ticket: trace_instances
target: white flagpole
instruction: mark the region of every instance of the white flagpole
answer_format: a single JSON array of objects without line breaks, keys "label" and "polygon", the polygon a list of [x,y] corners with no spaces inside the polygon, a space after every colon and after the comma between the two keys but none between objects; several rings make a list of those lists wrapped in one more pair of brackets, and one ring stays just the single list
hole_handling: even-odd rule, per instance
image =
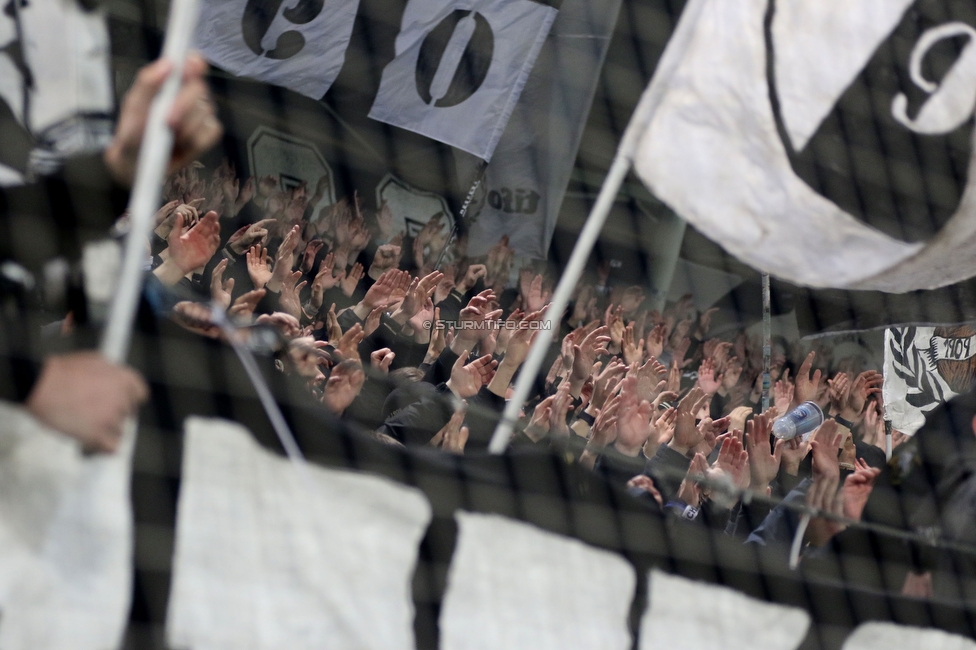
[{"label": "white flagpole", "polygon": [[555,290],[545,317],[545,325],[537,334],[526,359],[520,370],[512,398],[507,402],[502,418],[495,431],[489,446],[490,453],[502,453],[507,447],[515,423],[539,372],[554,335],[559,329],[562,316],[615,200],[617,193],[631,166],[631,158],[620,152],[615,159],[595,205],[577,241],[570,259]]},{"label": "white flagpole", "polygon": [[763,273],[762,277],[763,339],[763,349],[762,394],[762,412],[768,411],[770,405],[771,379],[770,369],[771,363],[771,310],[770,287],[770,277],[768,273]]},{"label": "white flagpole", "polygon": [[503,453],[508,445],[520,412],[527,399],[571,297],[623,182],[632,165],[640,139],[650,122],[691,39],[693,28],[706,0],[691,0],[686,6],[673,36],[660,62],[652,82],[641,98],[625,133],[596,202],[580,234],[573,251],[554,293],[545,317],[545,326],[536,336],[529,353],[519,372],[512,397],[507,404],[489,445],[489,451],[496,454]]},{"label": "white flagpole", "polygon": [[101,353],[111,361],[122,364],[128,355],[132,327],[143,282],[143,268],[146,258],[146,243],[153,227],[153,217],[158,207],[162,188],[173,145],[173,134],[165,122],[181,85],[184,61],[198,20],[199,0],[174,0],[171,6],[162,57],[173,63],[172,72],[152,102],[139,154],[135,180],[128,208],[130,228],[126,239],[120,273],[119,284],[109,312],[107,324],[101,342]]}]

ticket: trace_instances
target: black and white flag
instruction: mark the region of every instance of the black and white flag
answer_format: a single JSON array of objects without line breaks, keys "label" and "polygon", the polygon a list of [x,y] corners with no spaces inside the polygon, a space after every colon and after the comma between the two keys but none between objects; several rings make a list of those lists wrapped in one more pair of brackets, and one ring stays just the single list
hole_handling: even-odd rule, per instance
[{"label": "black and white flag", "polygon": [[891,420],[893,429],[912,435],[925,423],[926,415],[957,395],[968,393],[976,386],[976,329],[966,324],[949,327],[917,327],[891,328],[885,331],[883,398],[886,418]]},{"label": "black and white flag", "polygon": [[486,160],[490,159],[500,139],[558,11],[547,3],[530,0],[411,0],[405,8],[401,29],[395,44],[396,57],[384,68],[378,93],[369,115],[373,119],[409,130],[450,145]]},{"label": "black and white flag", "polygon": [[50,174],[68,157],[102,151],[110,142],[114,129],[112,114],[115,108],[108,27],[102,12],[85,10],[79,2],[61,2],[57,0],[37,0],[19,4],[15,11],[11,4],[0,15],[0,163],[0,186],[20,185],[33,174]]},{"label": "black and white flag", "polygon": [[822,0],[690,0],[644,100],[653,113],[640,138],[636,169],[653,191],[683,218],[748,264],[800,285],[902,292],[944,286],[976,275],[976,189],[972,180],[973,113],[976,106],[976,22],[968,3],[919,0],[865,0],[857,2],[826,2]]},{"label": "black and white flag", "polygon": [[573,168],[599,76],[620,8],[621,0],[564,0],[523,92],[510,119],[468,213],[473,217],[468,240],[468,253],[474,256],[483,255],[505,235],[518,255],[538,259],[546,258]]},{"label": "black and white flag", "polygon": [[358,0],[299,0],[295,2],[280,0],[208,0],[202,3],[200,17],[195,37],[195,45],[210,62],[234,74],[285,87],[315,99],[321,98],[330,87],[342,68],[359,4]]}]

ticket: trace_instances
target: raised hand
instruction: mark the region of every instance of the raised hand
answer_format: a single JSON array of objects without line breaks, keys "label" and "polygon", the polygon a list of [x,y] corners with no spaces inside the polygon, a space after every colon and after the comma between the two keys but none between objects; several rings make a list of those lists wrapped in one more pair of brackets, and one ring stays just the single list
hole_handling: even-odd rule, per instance
[{"label": "raised hand", "polygon": [[177,213],[175,226],[168,239],[169,257],[164,263],[155,269],[154,273],[164,285],[171,286],[179,282],[186,274],[203,267],[217,251],[220,239],[218,217],[215,212],[208,212],[202,220],[184,232],[182,215]]},{"label": "raised hand", "polygon": [[704,440],[704,435],[696,424],[696,415],[707,403],[708,398],[700,388],[694,386],[679,403],[675,423],[674,437],[669,444],[671,448],[680,453],[686,454],[692,449],[698,446]]},{"label": "raised hand", "polygon": [[343,333],[339,325],[335,309],[336,309],[335,303],[333,303],[325,316],[326,318],[325,322],[327,331],[327,340],[330,342],[336,342],[342,340]]},{"label": "raised hand", "polygon": [[552,405],[555,399],[555,395],[551,395],[540,402],[533,411],[531,418],[524,431],[525,435],[534,442],[538,442],[548,435],[549,431],[549,422],[551,417]]},{"label": "raised hand", "polygon": [[466,307],[460,311],[459,319],[462,325],[456,335],[454,351],[459,352],[458,347],[470,350],[490,332],[483,325],[484,321],[492,319],[494,312],[489,311],[489,304],[495,297],[491,290],[486,290],[471,299]]},{"label": "raised hand", "polygon": [[672,358],[674,363],[678,364],[679,367],[683,369],[692,363],[692,359],[684,359],[691,345],[691,341],[689,337],[682,337],[673,348],[673,354]]},{"label": "raised hand", "polygon": [[846,404],[851,385],[851,381],[847,373],[841,372],[836,375],[833,379],[828,379],[827,384],[828,388],[826,393],[828,398],[832,413],[839,414]]},{"label": "raised hand", "polygon": [[282,284],[279,299],[279,306],[281,310],[293,316],[297,319],[301,320],[302,314],[300,295],[301,290],[306,286],[307,281],[302,281],[296,284],[304,275],[299,271],[296,271],[291,274],[286,276]]},{"label": "raised hand", "polygon": [[646,339],[646,350],[649,355],[655,358],[660,358],[663,353],[666,334],[666,329],[664,325],[660,324],[652,328]]},{"label": "raised hand", "polygon": [[364,274],[363,268],[361,264],[355,263],[348,273],[341,277],[339,281],[339,285],[344,294],[348,297],[352,296]]},{"label": "raised hand", "polygon": [[716,376],[715,365],[711,358],[705,358],[700,365],[698,373],[697,385],[709,396],[714,395],[722,386],[722,374]]},{"label": "raised hand", "polygon": [[880,469],[871,467],[863,459],[856,459],[855,464],[856,470],[846,478],[843,488],[844,506],[844,517],[860,522],[863,511],[877,478],[881,473]]},{"label": "raised hand", "polygon": [[325,242],[316,238],[307,244],[302,256],[301,271],[306,274],[311,272],[314,265],[315,258],[320,250],[325,246]]},{"label": "raised hand", "polygon": [[332,288],[338,284],[339,280],[333,276],[334,262],[334,254],[330,252],[323,259],[320,263],[318,270],[311,287],[311,306],[317,312],[322,306],[325,291]]},{"label": "raised hand", "polygon": [[263,289],[271,278],[272,273],[267,249],[258,244],[250,248],[246,255],[246,260],[248,273],[253,285],[257,289]]},{"label": "raised hand", "polygon": [[812,469],[815,477],[819,475],[832,476],[839,479],[839,465],[838,454],[843,437],[836,422],[832,420],[826,420],[817,431],[815,439],[811,440],[812,456]]},{"label": "raised hand", "polygon": [[794,385],[789,379],[789,368],[783,372],[782,378],[773,384],[774,404],[778,411],[784,414],[790,411],[794,395]]},{"label": "raised hand", "polygon": [[272,275],[266,286],[271,291],[276,292],[280,290],[282,285],[286,278],[292,271],[295,265],[295,252],[299,243],[300,237],[300,227],[296,225],[288,231],[277,251]]},{"label": "raised hand", "polygon": [[[174,215],[176,209],[181,203],[179,199],[170,201],[162,206],[154,215],[154,227],[161,238],[166,239],[172,227],[173,219],[170,218]],[[159,228],[168,220],[170,224],[164,233],[159,232]]]},{"label": "raised hand", "polygon": [[440,320],[440,309],[435,307],[434,314],[431,325],[432,329],[427,352],[425,356],[425,363],[431,363],[439,357],[447,345],[446,329],[435,326]]},{"label": "raised hand", "polygon": [[696,453],[691,463],[684,479],[680,485],[677,494],[677,499],[697,509],[701,504],[701,488],[698,481],[708,473],[709,469],[708,463],[704,455],[700,453]]},{"label": "raised hand", "polygon": [[263,325],[268,325],[277,329],[283,337],[290,340],[298,337],[302,335],[302,329],[299,320],[292,315],[279,311],[268,314],[261,314],[255,321],[256,324]]},{"label": "raised hand", "polygon": [[625,324],[622,315],[622,308],[618,306],[615,308],[613,304],[609,304],[604,314],[604,324],[609,328],[610,344],[614,350],[620,350],[622,346]]},{"label": "raised hand", "polygon": [[669,371],[667,380],[666,389],[668,391],[677,393],[680,392],[680,386],[682,373],[679,365],[676,361],[672,361]]},{"label": "raised hand", "polygon": [[[607,365],[605,369],[594,378],[594,388],[590,403],[594,409],[602,409],[608,399],[612,396],[622,380],[623,375],[627,372],[628,366],[620,362],[618,359],[614,358]],[[645,399],[643,395],[640,391],[640,385],[638,380],[637,394],[639,399]]]},{"label": "raised hand", "polygon": [[645,343],[644,339],[640,339],[639,342],[635,342],[634,324],[630,324],[625,329],[622,338],[622,353],[625,363],[631,364],[640,363],[643,359],[643,352]]},{"label": "raised hand", "polygon": [[618,415],[615,448],[623,454],[636,457],[651,435],[650,419],[652,412],[651,404],[646,401],[638,402],[635,377],[628,377],[623,380],[620,395],[621,400]]},{"label": "raised hand", "polygon": [[444,276],[438,284],[435,290],[432,300],[435,304],[439,304],[447,298],[455,287],[455,272],[449,267],[445,269]]},{"label": "raised hand", "polygon": [[365,337],[365,332],[360,324],[356,323],[345,332],[341,336],[334,344],[336,354],[344,360],[361,363],[358,347]]},{"label": "raised hand", "polygon": [[[189,54],[185,60],[180,88],[167,118],[167,125],[173,132],[173,147],[168,167],[170,173],[183,167],[211,148],[220,140],[224,129],[217,117],[205,78],[207,63],[198,54]],[[113,139],[104,152],[103,159],[108,170],[118,182],[127,185],[132,183],[151,104],[173,70],[171,61],[161,58],[141,69],[122,102]]]},{"label": "raised hand", "polygon": [[868,398],[872,395],[880,394],[882,390],[883,375],[877,371],[869,370],[858,375],[851,387],[846,402],[841,410],[840,417],[853,422],[860,419]]},{"label": "raised hand", "polygon": [[811,377],[811,370],[816,353],[811,351],[800,366],[796,380],[792,405],[793,408],[806,401],[816,401],[820,386],[821,376],[821,372],[819,369],[815,370]]},{"label": "raised hand", "polygon": [[238,255],[244,254],[249,248],[257,244],[262,244],[269,233],[268,228],[275,223],[275,219],[264,219],[247,226],[243,227],[233,234],[228,241],[228,246],[232,252]]},{"label": "raised hand", "polygon": [[408,321],[409,326],[414,330],[414,343],[425,344],[429,343],[431,332],[433,325],[435,308],[432,300],[428,298],[421,309]]},{"label": "raised hand", "polygon": [[364,320],[364,332],[367,337],[371,336],[379,327],[381,323],[382,315],[384,312],[385,306],[379,306],[370,311],[366,318]]},{"label": "raised hand", "polygon": [[256,190],[256,184],[254,176],[248,178],[241,187],[235,203],[235,213],[239,213],[242,208],[255,196]]},{"label": "raised hand", "polygon": [[543,318],[544,312],[540,310],[528,314],[521,320],[522,326],[513,332],[506,346],[506,352],[503,361],[506,365],[510,364],[518,367],[525,361],[534,339],[539,330],[533,330],[526,326],[533,322],[541,322]]},{"label": "raised hand", "polygon": [[483,264],[472,264],[467,269],[464,276],[461,281],[457,286],[457,290],[462,294],[466,293],[474,287],[478,280],[485,277],[487,273],[487,267]]},{"label": "raised hand", "polygon": [[878,402],[873,400],[864,412],[863,427],[862,426],[863,435],[863,442],[877,447],[881,449],[885,449],[885,427],[882,413]]},{"label": "raised hand", "polygon": [[736,357],[732,357],[727,363],[722,376],[722,385],[726,392],[732,392],[738,382],[743,370],[743,363]]},{"label": "raised hand", "polygon": [[[660,445],[669,443],[673,436],[677,412],[676,408],[672,407],[661,411],[652,411],[651,422],[651,434],[645,444],[644,449],[645,455],[649,457],[653,456],[656,452]],[[656,407],[652,405],[652,408],[656,409]]]},{"label": "raised hand", "polygon": [[426,301],[432,297],[437,285],[443,277],[442,273],[435,271],[421,278],[415,278],[408,286],[399,310],[408,320],[418,313],[423,307]]},{"label": "raised hand", "polygon": [[239,321],[244,321],[248,319],[252,316],[255,309],[266,294],[266,290],[262,288],[247,292],[238,297],[231,307],[227,311],[228,315]]},{"label": "raised hand", "polygon": [[367,291],[361,302],[364,312],[357,314],[363,318],[369,311],[381,306],[385,306],[389,303],[394,292],[399,285],[402,279],[401,272],[396,270],[390,270],[381,275],[377,280]]},{"label": "raised hand", "polygon": [[390,366],[396,355],[388,348],[382,348],[375,351],[370,354],[371,367],[383,374],[388,374]]},{"label": "raised hand", "polygon": [[741,431],[735,431],[723,441],[716,461],[712,469],[718,469],[729,478],[735,487],[741,490],[749,487],[751,479],[749,460],[749,454],[743,448],[741,437]]},{"label": "raised hand", "polygon": [[224,259],[215,267],[212,273],[210,289],[213,302],[219,305],[225,310],[230,308],[235,280],[231,278],[224,282],[223,275],[229,263],[227,259]]},{"label": "raised hand", "polygon": [[699,318],[698,328],[696,333],[699,339],[704,339],[707,335],[711,325],[711,320],[715,313],[719,312],[719,309],[714,307],[703,312]]},{"label": "raised hand", "polygon": [[605,344],[609,342],[608,329],[604,326],[595,329],[582,339],[579,344],[573,346],[574,359],[572,365],[571,381],[579,382],[581,388],[582,384],[589,375],[598,355],[608,353]]},{"label": "raised hand", "polygon": [[772,421],[768,420],[765,415],[758,415],[748,422],[746,430],[746,443],[750,462],[751,484],[753,489],[761,492],[766,490],[778,474],[782,456],[782,447],[778,446],[772,451],[770,444],[770,435],[772,428]]},{"label": "raised hand", "polygon": [[466,405],[462,402],[457,408],[448,422],[431,440],[429,444],[433,447],[438,448],[453,454],[463,454],[464,448],[469,436],[469,432],[468,428],[463,426],[463,422],[466,414]]},{"label": "raised hand", "polygon": [[447,383],[448,386],[457,397],[464,399],[470,398],[479,392],[481,388],[490,382],[498,363],[492,359],[491,355],[485,355],[467,363],[469,353],[465,350],[453,365],[450,378]]},{"label": "raised hand", "polygon": [[525,311],[537,311],[542,309],[548,302],[551,296],[551,292],[543,290],[543,277],[541,274],[534,277],[528,287],[528,293],[523,295],[525,302]]},{"label": "raised hand", "polygon": [[550,436],[554,438],[569,438],[570,431],[566,421],[567,413],[572,407],[572,397],[569,392],[568,385],[564,384],[557,391],[550,410],[549,431]]},{"label": "raised hand", "polygon": [[378,247],[368,271],[368,275],[375,280],[379,278],[383,273],[391,269],[396,268],[400,261],[401,253],[401,246],[386,244]]},{"label": "raised hand", "polygon": [[333,367],[325,388],[321,400],[325,407],[337,415],[341,415],[354,400],[359,393],[365,381],[365,374],[360,363],[346,360]]}]

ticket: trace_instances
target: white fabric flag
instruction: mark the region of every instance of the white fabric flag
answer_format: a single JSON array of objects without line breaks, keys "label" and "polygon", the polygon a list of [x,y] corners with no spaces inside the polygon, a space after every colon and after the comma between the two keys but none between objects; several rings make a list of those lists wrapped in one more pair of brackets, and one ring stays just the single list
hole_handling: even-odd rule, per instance
[{"label": "white fabric flag", "polygon": [[[976,275],[976,184],[972,183],[973,111],[976,100],[976,27],[925,13],[938,10],[910,0],[689,0],[678,28],[684,37],[673,39],[664,57],[674,63],[658,70],[644,98],[654,111],[639,140],[635,169],[652,191],[692,225],[750,265],[800,285],[902,292],[948,285]],[[944,78],[928,79],[920,63],[935,50],[946,57]],[[965,49],[952,51],[951,40],[968,37]],[[893,45],[907,39],[911,48]]]},{"label": "white fabric flag", "polygon": [[134,432],[128,431],[117,454],[84,456],[76,442],[44,427],[19,408],[0,401],[0,647],[4,650],[106,650],[120,646],[128,617],[131,594],[132,558],[132,517],[129,496],[129,484]]},{"label": "white fabric flag", "polygon": [[334,82],[343,65],[359,4],[357,0],[233,0],[204,0],[194,41],[197,49],[212,63],[234,74],[285,87],[315,99],[320,99]]},{"label": "white fabric flag", "polygon": [[490,160],[558,11],[551,6],[534,0],[410,0],[405,8],[401,29],[395,44],[395,58],[384,68],[378,93],[369,116],[374,119],[418,133],[468,152],[485,160]]},{"label": "white fabric flag", "polygon": [[[114,95],[108,29],[103,11],[87,11],[77,1],[33,0],[18,7],[15,17],[7,12],[0,12],[0,100],[6,104],[17,123],[34,140],[30,160],[13,160],[3,154],[0,144],[0,186],[23,184],[26,169],[41,173],[50,173],[67,157],[103,150],[110,142],[113,131]],[[5,138],[11,139],[12,133],[4,133]],[[4,128],[16,128],[9,122]],[[14,56],[19,51],[23,59]]]},{"label": "white fabric flag", "polygon": [[[484,178],[467,213],[469,218],[468,255],[484,255],[505,235],[517,255],[537,259],[546,259],[596,87],[620,8],[620,0],[563,0],[549,34],[485,173]],[[459,178],[475,175],[469,161],[459,157]]]},{"label": "white fabric flag", "polygon": [[730,588],[698,582],[652,569],[650,576],[648,609],[643,616],[640,629],[640,650],[713,650],[717,648],[747,648],[751,650],[795,650],[805,638],[810,622],[809,614],[801,609],[755,600]]},{"label": "white fabric flag", "polygon": [[181,491],[178,506],[174,574],[167,621],[167,639],[171,647],[238,650],[368,649],[391,650],[415,648],[411,583],[420,541],[431,518],[430,504],[419,490],[377,477],[307,465],[299,466],[260,447],[244,427],[227,421],[190,418],[186,424]]},{"label": "white fabric flag", "polygon": [[976,386],[976,329],[966,324],[949,327],[918,327],[890,328],[885,331],[883,398],[886,418],[891,420],[893,429],[912,436],[925,422],[926,414],[958,395],[967,393]]},{"label": "white fabric flag", "polygon": [[520,650],[627,649],[633,643],[627,627],[627,618],[636,583],[634,569],[622,557],[505,517],[458,511],[455,516],[459,527],[458,540],[451,565],[439,622],[442,650]]},{"label": "white fabric flag", "polygon": [[934,629],[927,629],[898,625],[890,623],[873,622],[860,625],[846,638],[841,650],[891,650],[895,648],[899,650],[976,650],[976,643],[971,639]]}]

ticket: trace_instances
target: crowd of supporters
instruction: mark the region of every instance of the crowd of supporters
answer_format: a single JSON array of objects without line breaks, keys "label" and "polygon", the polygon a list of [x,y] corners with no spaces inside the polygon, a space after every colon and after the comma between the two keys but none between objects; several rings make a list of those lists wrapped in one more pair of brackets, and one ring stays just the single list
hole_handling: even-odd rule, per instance
[{"label": "crowd of supporters", "polygon": [[[554,279],[543,265],[512,270],[513,252],[503,237],[483,259],[466,257],[463,237],[457,242],[436,217],[416,233],[394,232],[389,208],[368,209],[356,196],[319,208],[326,182],[313,189],[302,184],[286,189],[279,177],[241,179],[227,162],[211,171],[196,163],[169,177],[151,243],[153,275],[173,290],[172,317],[183,326],[207,337],[226,337],[217,312],[224,312],[246,336],[256,326],[272,327],[285,343],[276,360],[278,371],[295,377],[323,408],[390,444],[432,446],[451,454],[484,454],[530,347],[542,326]],[[862,367],[863,358],[830,359],[829,347],[807,353],[778,338],[771,361],[772,399],[768,409],[762,410],[762,343],[740,330],[719,337],[709,334],[714,310],[698,311],[689,297],[655,311],[640,286],[608,286],[606,274],[580,284],[551,349],[545,379],[537,381],[510,442],[512,449],[553,448],[626,489],[666,517],[719,530],[750,543],[790,542],[797,527],[780,509],[742,498],[746,491],[800,502],[857,521],[886,462],[880,372]],[[812,437],[778,440],[772,433],[773,422],[807,400],[818,403],[828,418]],[[808,552],[825,545],[845,527],[836,520],[815,517],[804,536]],[[895,447],[908,438],[895,431]]]},{"label": "crowd of supporters", "polygon": [[[414,232],[397,232],[390,207],[369,205],[354,194],[329,204],[327,178],[311,186],[283,177],[244,178],[226,161],[210,168],[192,160],[215,145],[222,131],[207,96],[203,62],[192,57],[172,121],[178,142],[147,250],[147,278],[130,370],[88,352],[36,354],[37,340],[52,348],[74,328],[97,333],[99,319],[84,296],[65,301],[68,310],[30,304],[39,283],[15,278],[0,267],[0,398],[21,402],[39,422],[74,438],[89,452],[114,452],[121,443],[125,419],[139,413],[131,486],[135,534],[132,634],[143,623],[157,635],[167,610],[173,531],[180,491],[183,418],[192,414],[236,419],[264,446],[273,446],[261,408],[225,343],[257,354],[261,379],[288,414],[302,444],[314,436],[339,439],[350,457],[359,443],[384,453],[458,469],[486,454],[530,347],[548,324],[546,309],[560,271],[541,261],[514,268],[515,254],[504,237],[483,257],[469,257],[463,232],[457,238],[438,215]],[[893,459],[887,460],[880,373],[862,357],[834,358],[829,343],[809,349],[777,337],[770,354],[771,403],[764,407],[763,342],[742,329],[712,329],[716,309],[699,310],[690,296],[661,306],[636,282],[617,284],[603,268],[579,282],[567,312],[554,319],[553,343],[507,444],[510,452],[574,466],[574,475],[630,493],[629,506],[694,537],[731,544],[766,560],[793,546],[804,567],[865,587],[919,597],[972,598],[973,552],[924,552],[917,540],[931,538],[976,546],[976,406],[972,394],[931,415],[922,436],[892,432]],[[141,72],[124,105],[113,144],[106,153],[69,161],[61,173],[3,192],[0,203],[0,259],[18,262],[41,279],[56,253],[75,260],[84,241],[126,231],[125,204],[150,100],[166,76],[159,62]],[[816,402],[827,419],[812,435],[781,440],[772,434],[774,423],[804,402]]]}]

